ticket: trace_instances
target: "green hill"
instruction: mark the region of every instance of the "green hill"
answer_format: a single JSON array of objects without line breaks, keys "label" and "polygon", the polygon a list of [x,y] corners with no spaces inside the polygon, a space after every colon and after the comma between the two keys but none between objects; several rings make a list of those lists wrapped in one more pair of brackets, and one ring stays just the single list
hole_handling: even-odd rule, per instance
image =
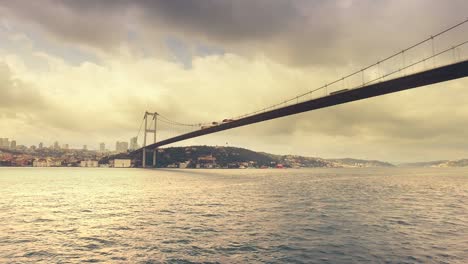
[{"label": "green hill", "polygon": [[[229,147],[195,146],[189,146],[185,147],[176,147],[162,148],[158,150],[157,159],[157,167],[179,167],[181,163],[185,164],[188,168],[204,167],[217,168],[262,167],[274,167],[280,164],[286,167],[292,167],[296,168],[303,167],[330,167],[334,168],[349,167],[390,167],[394,165],[385,162],[350,159],[326,159],[293,155],[276,155],[263,152],[257,152],[243,148]],[[100,163],[107,163],[110,159],[119,158],[130,158],[134,160],[136,166],[141,166],[141,154],[120,154],[113,156],[101,159]],[[147,164],[152,164],[152,152],[147,152]]]}]

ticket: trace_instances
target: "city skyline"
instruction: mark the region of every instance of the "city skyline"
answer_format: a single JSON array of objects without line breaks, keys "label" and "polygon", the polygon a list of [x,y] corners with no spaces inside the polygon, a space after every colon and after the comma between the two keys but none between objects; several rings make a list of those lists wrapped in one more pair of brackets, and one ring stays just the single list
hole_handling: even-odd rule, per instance
[{"label": "city skyline", "polygon": [[[11,138],[0,138],[0,148],[13,149],[17,147],[32,148],[38,148],[61,149],[63,150],[72,149],[76,150],[83,149],[84,146],[86,146],[88,150],[91,150],[103,152],[117,152],[122,149],[122,152],[126,152],[128,150],[134,150],[139,148],[139,145],[135,143],[135,136],[127,142],[118,140],[114,142],[116,147],[112,149],[106,148],[107,144],[103,142],[99,142],[95,148],[92,144],[87,144],[79,146],[80,145],[71,145],[67,143],[62,143],[56,140],[50,140],[51,144],[47,144],[47,142],[40,142],[36,144],[27,145],[29,144],[23,144],[15,139]],[[119,143],[124,143],[124,146],[118,147]]]},{"label": "city skyline", "polygon": [[[179,3],[136,1],[129,3],[118,1],[112,4],[81,2],[44,0],[40,4],[27,1],[9,1],[0,4],[0,35],[4,41],[0,45],[0,127],[4,137],[15,138],[27,146],[42,143],[67,142],[69,147],[97,149],[102,141],[109,147],[120,141],[135,137],[144,111],[156,111],[181,122],[193,123],[218,121],[261,108],[306,91],[361,68],[433,34],[465,18],[464,10],[468,9],[466,1],[405,1],[307,1],[273,2],[266,6],[263,1],[244,2],[231,5],[224,0],[210,6],[218,12],[206,12],[205,3],[193,3],[188,6]],[[330,108],[189,140],[175,145],[231,145],[279,154],[295,154],[308,156],[372,158],[397,162],[468,158],[468,144],[464,139],[467,133],[461,120],[468,118],[466,80],[459,80],[356,103]],[[224,20],[217,17],[219,13],[230,14]],[[161,130],[161,138],[168,134],[170,130]],[[415,18],[415,10],[425,10]],[[56,23],[61,20],[72,21],[67,24]]]}]

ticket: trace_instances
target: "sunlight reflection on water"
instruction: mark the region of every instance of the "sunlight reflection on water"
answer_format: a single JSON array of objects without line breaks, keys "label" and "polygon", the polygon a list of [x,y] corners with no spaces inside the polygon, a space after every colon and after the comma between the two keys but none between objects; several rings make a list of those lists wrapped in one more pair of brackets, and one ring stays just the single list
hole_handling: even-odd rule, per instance
[{"label": "sunlight reflection on water", "polygon": [[324,169],[272,170],[158,170],[124,169],[48,168],[0,168],[0,184],[2,196],[0,205],[0,263],[31,262],[58,263],[102,262],[183,263],[198,262],[243,263],[247,262],[310,263],[374,262],[418,262],[463,263],[468,257],[468,169]]}]

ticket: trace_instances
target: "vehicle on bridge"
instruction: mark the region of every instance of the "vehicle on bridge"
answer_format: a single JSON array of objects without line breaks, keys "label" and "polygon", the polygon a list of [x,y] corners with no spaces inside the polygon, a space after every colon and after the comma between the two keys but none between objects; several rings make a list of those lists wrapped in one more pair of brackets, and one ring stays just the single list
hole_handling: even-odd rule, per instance
[{"label": "vehicle on bridge", "polygon": [[348,91],[350,90],[348,89],[343,89],[341,90],[335,91],[330,93],[330,95],[333,95],[341,93]]}]

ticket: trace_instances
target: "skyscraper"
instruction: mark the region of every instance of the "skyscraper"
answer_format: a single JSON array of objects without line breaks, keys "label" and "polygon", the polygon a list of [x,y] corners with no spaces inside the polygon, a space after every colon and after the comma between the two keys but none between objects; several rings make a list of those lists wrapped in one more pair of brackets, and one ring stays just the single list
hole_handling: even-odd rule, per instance
[{"label": "skyscraper", "polygon": [[57,150],[60,149],[59,143],[56,141],[55,140],[53,148]]},{"label": "skyscraper", "polygon": [[137,140],[137,137],[134,137],[130,139],[130,148],[128,149],[132,150],[135,150],[139,148]]},{"label": "skyscraper", "polygon": [[12,139],[10,147],[11,149],[15,149],[16,147],[16,142],[17,141],[13,140]]},{"label": "skyscraper", "polygon": [[117,141],[116,144],[116,152],[123,153],[123,152],[127,152],[128,148],[128,142],[121,142]]},{"label": "skyscraper", "polygon": [[105,152],[105,143],[100,143],[99,148],[100,152]]},{"label": "skyscraper", "polygon": [[8,148],[10,147],[10,143],[8,138],[0,138],[0,147],[3,148]]},{"label": "skyscraper", "polygon": [[39,149],[42,149],[43,148],[43,144],[41,141],[38,146]]}]

